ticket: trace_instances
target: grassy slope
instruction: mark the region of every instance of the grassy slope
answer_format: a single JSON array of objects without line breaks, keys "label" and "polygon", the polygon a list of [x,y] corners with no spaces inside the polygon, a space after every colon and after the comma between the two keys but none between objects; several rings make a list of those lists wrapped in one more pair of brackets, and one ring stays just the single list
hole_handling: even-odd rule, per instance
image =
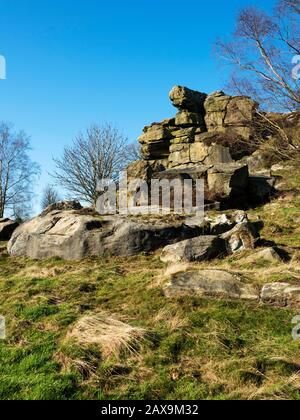
[{"label": "grassy slope", "polygon": [[[0,313],[7,318],[8,339],[0,342],[0,399],[246,399],[300,399],[300,342],[293,341],[291,335],[291,320],[296,315],[295,311],[245,303],[207,300],[187,297],[169,301],[164,298],[161,291],[163,265],[157,256],[132,258],[96,259],[79,262],[65,262],[55,259],[42,262],[36,262],[8,257],[0,243]],[[243,264],[236,257],[199,266],[228,268],[240,272],[254,283],[260,284],[271,281],[292,280],[296,282],[300,280],[299,246],[300,196],[277,201],[250,213],[252,218],[261,217],[265,223],[261,236],[279,244],[295,255],[293,261],[287,265],[263,263],[252,265]],[[74,322],[85,314],[100,309],[112,313],[133,325],[147,328],[152,333],[137,355],[122,354],[118,359],[102,360],[100,349],[91,347],[87,349],[63,341],[67,331]],[[293,177],[289,183],[299,187],[298,179]]]}]

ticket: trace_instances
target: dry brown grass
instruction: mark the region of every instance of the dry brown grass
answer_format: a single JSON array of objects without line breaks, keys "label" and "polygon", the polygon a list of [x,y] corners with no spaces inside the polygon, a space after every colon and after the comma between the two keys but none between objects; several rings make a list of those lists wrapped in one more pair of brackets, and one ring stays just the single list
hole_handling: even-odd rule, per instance
[{"label": "dry brown grass", "polygon": [[165,309],[161,309],[153,319],[154,324],[159,324],[163,321],[170,332],[173,332],[187,328],[190,326],[190,323],[187,317],[186,317],[182,314],[179,313],[179,311],[173,311]]},{"label": "dry brown grass", "polygon": [[170,276],[171,276],[180,272],[184,272],[188,270],[191,266],[191,264],[187,263],[175,263],[166,267],[166,269],[160,271],[159,275],[155,277],[153,281],[149,284],[148,288],[150,289],[154,289],[162,287],[167,281],[169,281]]},{"label": "dry brown grass", "polygon": [[91,314],[80,319],[67,335],[67,340],[73,340],[79,344],[86,347],[93,345],[99,346],[103,358],[120,357],[121,353],[125,351],[130,354],[137,354],[142,345],[146,339],[147,331],[141,328],[135,327],[118,320],[114,315],[110,315],[106,313],[99,313],[97,314]]}]

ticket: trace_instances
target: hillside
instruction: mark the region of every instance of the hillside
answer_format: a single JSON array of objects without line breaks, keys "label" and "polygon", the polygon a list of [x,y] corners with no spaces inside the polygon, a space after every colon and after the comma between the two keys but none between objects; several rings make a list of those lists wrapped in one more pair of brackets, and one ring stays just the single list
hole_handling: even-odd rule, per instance
[{"label": "hillside", "polygon": [[[282,308],[255,302],[204,298],[196,295],[167,299],[162,292],[162,286],[169,281],[170,271],[159,259],[160,252],[131,257],[97,257],[76,261],[66,261],[56,258],[40,261],[10,256],[6,253],[6,243],[2,243],[0,263],[0,300],[1,314],[7,319],[7,339],[0,342],[0,399],[258,399],[300,399],[300,373],[299,342],[292,339],[292,319],[300,313],[298,308]],[[263,260],[245,261],[245,257],[252,255],[254,251],[247,251],[208,262],[188,264],[194,269],[216,268],[238,273],[255,287],[272,282],[288,282],[298,285],[300,277],[300,229],[300,177],[296,174],[298,170],[289,166],[277,174],[284,177],[280,187],[281,193],[269,203],[248,212],[251,222],[262,221],[261,238],[276,245],[290,257],[289,261],[268,262]],[[112,317],[141,330],[133,346],[122,346],[122,339],[114,338],[115,348],[87,343],[83,345],[66,336],[83,316],[100,312],[103,316]],[[190,269],[186,266],[172,267],[172,271]]]}]

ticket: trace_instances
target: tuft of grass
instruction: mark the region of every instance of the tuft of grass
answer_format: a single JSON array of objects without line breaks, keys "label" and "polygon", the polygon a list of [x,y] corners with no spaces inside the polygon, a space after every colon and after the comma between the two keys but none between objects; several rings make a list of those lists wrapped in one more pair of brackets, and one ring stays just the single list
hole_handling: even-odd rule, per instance
[{"label": "tuft of grass", "polygon": [[69,340],[73,340],[79,344],[86,347],[93,345],[95,345],[99,347],[104,358],[114,357],[119,358],[121,353],[125,351],[130,354],[136,354],[144,341],[147,334],[146,329],[135,327],[118,320],[115,316],[104,313],[98,313],[89,315],[88,315],[80,319],[72,329],[68,333],[66,339]]}]

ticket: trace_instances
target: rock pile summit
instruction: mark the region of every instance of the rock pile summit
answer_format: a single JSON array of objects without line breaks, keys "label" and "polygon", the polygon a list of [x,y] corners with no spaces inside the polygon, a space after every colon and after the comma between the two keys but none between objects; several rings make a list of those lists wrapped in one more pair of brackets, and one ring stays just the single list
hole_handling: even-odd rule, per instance
[{"label": "rock pile summit", "polygon": [[233,97],[219,91],[209,95],[180,86],[174,86],[169,95],[170,99],[178,111],[175,117],[145,127],[139,141],[141,145],[143,160],[131,164],[128,169],[128,175],[129,179],[139,178],[150,182],[150,178],[175,178],[181,176],[205,180],[207,200],[226,202],[228,207],[234,206],[242,207],[252,194],[258,196],[253,198],[265,199],[256,193],[258,181],[268,185],[263,195],[268,195],[272,189],[271,180],[265,179],[261,180],[249,175],[249,170],[245,158],[254,152],[253,140],[258,104],[248,97],[243,96]]}]

